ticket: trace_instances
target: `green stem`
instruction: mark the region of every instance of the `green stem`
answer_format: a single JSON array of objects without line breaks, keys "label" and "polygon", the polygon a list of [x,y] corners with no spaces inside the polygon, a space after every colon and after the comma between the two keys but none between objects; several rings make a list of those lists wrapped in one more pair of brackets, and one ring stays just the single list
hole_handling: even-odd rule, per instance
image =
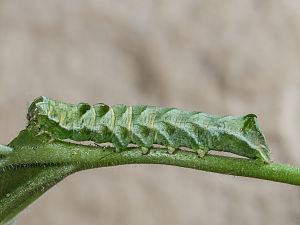
[{"label": "green stem", "polygon": [[46,142],[42,145],[35,143],[31,141],[28,146],[24,145],[10,157],[5,159],[0,167],[15,165],[34,165],[39,164],[66,165],[70,164],[75,165],[78,171],[84,169],[131,164],[157,164],[170,165],[212,172],[237,176],[249,177],[262,179],[291,184],[300,186],[300,168],[284,164],[274,163],[266,164],[257,160],[246,159],[212,155],[207,155],[200,159],[196,153],[180,150],[173,154],[169,154],[166,149],[158,148],[154,148],[150,150],[149,154],[143,155],[140,149],[136,148],[130,148],[127,150],[119,153],[113,148],[108,148],[74,144],[62,141]]},{"label": "green stem", "polygon": [[[190,152],[179,151],[173,155],[166,153],[166,150],[158,149],[153,149],[148,156],[141,155],[141,154],[139,149],[132,149],[132,150],[119,154],[114,153],[102,159],[99,165],[101,167],[106,165],[113,166],[127,164],[158,164],[169,165],[200,170],[213,172],[217,173],[256,178],[291,184],[296,185],[300,185],[300,168],[277,163],[272,163],[267,165],[253,160],[240,159],[228,157],[208,155],[201,159],[194,153]],[[98,168],[97,164],[94,165]]]},{"label": "green stem", "polygon": [[265,164],[261,161],[221,156],[207,155],[200,159],[196,153],[185,151],[178,151],[173,154],[169,154],[166,149],[156,148],[150,150],[149,154],[143,155],[141,150],[137,148],[128,148],[128,150],[117,153],[114,148],[108,148],[74,144],[61,141],[52,141],[46,134],[38,136],[30,130],[24,130],[10,144],[12,151],[2,146],[2,155],[0,155],[0,224],[4,224],[42,194],[62,179],[72,173],[86,169],[131,164],[162,164],[213,172],[217,173],[256,178],[291,184],[300,186],[300,168],[288,165],[276,163]]}]

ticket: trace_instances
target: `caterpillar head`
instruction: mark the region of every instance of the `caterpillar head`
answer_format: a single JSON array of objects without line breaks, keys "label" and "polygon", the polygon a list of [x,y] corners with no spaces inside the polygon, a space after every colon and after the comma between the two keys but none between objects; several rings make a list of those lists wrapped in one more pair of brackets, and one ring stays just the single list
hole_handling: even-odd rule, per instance
[{"label": "caterpillar head", "polygon": [[39,109],[38,105],[43,102],[45,102],[46,98],[47,97],[41,96],[37,98],[30,104],[30,105],[28,109],[27,118],[27,119],[29,122],[33,121],[37,117]]}]

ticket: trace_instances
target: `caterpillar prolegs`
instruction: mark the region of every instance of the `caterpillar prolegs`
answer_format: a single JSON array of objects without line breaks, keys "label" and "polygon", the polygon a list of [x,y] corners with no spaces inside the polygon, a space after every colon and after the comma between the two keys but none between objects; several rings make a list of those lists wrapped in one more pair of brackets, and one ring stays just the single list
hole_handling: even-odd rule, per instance
[{"label": "caterpillar prolegs", "polygon": [[110,142],[119,150],[125,149],[130,144],[135,144],[143,149],[144,154],[155,144],[159,144],[168,148],[170,152],[181,147],[189,148],[196,152],[202,157],[210,150],[230,152],[237,155],[255,159],[259,159],[265,162],[269,162],[269,150],[264,137],[260,131],[256,119],[256,115],[250,114],[239,117],[210,115],[206,113],[193,111],[187,111],[175,108],[169,108],[141,105],[128,106],[121,104],[111,106],[101,103],[91,105],[86,103],[74,104],[65,103],[42,96],[34,100],[30,106],[27,116],[30,125],[36,126],[43,131],[50,133],[53,138],[58,139],[70,139],[76,141],[92,141],[96,143],[103,143]]}]

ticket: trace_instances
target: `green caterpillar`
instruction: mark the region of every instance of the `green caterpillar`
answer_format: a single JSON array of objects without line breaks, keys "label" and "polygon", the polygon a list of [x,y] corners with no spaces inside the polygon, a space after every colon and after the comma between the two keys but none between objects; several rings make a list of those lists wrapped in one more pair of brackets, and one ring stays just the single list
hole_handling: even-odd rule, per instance
[{"label": "green caterpillar", "polygon": [[145,155],[154,143],[167,147],[170,153],[181,147],[187,147],[198,153],[201,158],[210,150],[230,152],[235,154],[253,159],[259,159],[265,162],[269,162],[269,151],[264,137],[257,126],[256,115],[250,114],[240,117],[210,115],[202,112],[186,111],[179,109],[140,105],[128,106],[121,104],[110,106],[100,103],[93,105],[82,103],[76,105],[65,103],[47,98],[42,96],[34,100],[30,106],[27,116],[30,125],[38,127],[41,131],[50,133],[53,138],[58,139],[70,139],[76,141],[92,141],[96,143],[103,143],[110,142],[119,150],[125,149],[130,144],[135,144],[143,149]]}]

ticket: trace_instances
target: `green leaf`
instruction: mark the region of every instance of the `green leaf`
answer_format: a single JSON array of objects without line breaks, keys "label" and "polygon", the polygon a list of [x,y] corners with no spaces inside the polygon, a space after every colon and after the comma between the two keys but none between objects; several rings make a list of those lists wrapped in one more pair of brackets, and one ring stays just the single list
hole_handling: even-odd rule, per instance
[{"label": "green leaf", "polygon": [[[17,214],[46,191],[62,179],[73,172],[75,168],[72,164],[66,165],[44,164],[44,165],[36,163],[23,163],[18,153],[30,149],[35,149],[38,153],[38,145],[44,144],[44,139],[32,139],[27,131],[23,132],[10,144],[16,146],[13,148],[6,146],[0,145],[1,158],[0,163],[0,224],[7,224]],[[19,163],[7,163],[10,159],[18,159]],[[37,153],[36,157],[32,156],[32,160],[36,160],[39,156]],[[25,145],[31,143],[30,147]]]},{"label": "green leaf", "polygon": [[0,192],[0,224],[4,224],[14,217],[17,214],[41,195],[50,188],[62,179],[74,171],[72,165],[49,166],[42,168],[38,166],[34,167],[27,167],[27,165],[11,168],[1,172],[0,177],[1,181],[0,182],[1,187]]}]

